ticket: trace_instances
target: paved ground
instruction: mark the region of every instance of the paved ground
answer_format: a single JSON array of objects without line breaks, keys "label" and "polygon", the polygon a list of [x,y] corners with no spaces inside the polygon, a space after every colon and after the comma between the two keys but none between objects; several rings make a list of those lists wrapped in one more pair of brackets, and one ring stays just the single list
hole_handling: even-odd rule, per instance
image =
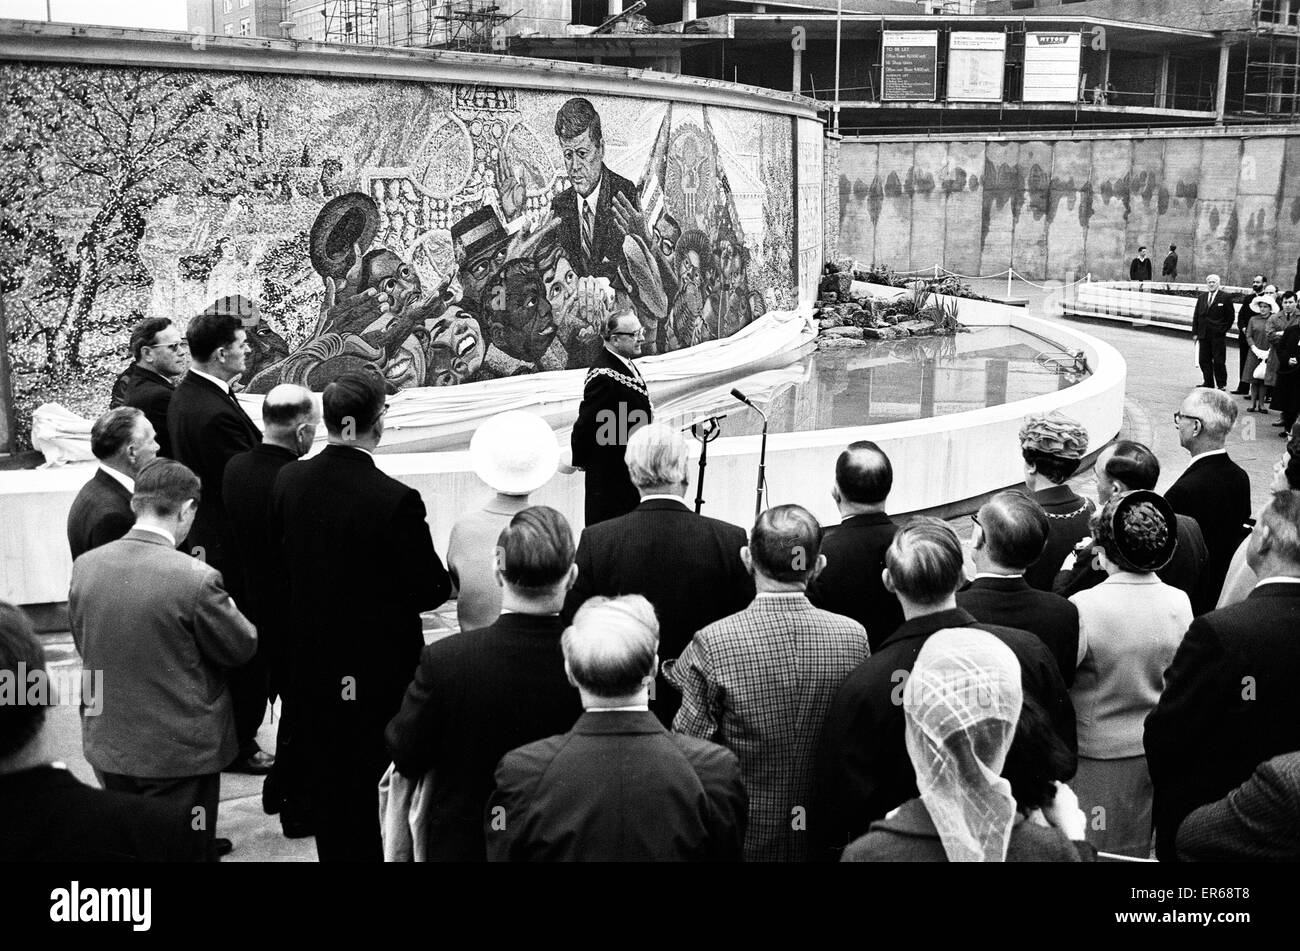
[{"label": "paved ground", "polygon": [[[1161,462],[1160,490],[1168,488],[1186,468],[1190,456],[1180,447],[1172,415],[1188,392],[1202,380],[1189,333],[1135,328],[1126,323],[1046,316],[1050,320],[1065,323],[1113,345],[1124,357],[1128,366],[1124,435],[1150,446]],[[1238,422],[1227,447],[1232,458],[1247,471],[1251,479],[1253,509],[1257,509],[1268,500],[1273,466],[1286,444],[1270,424],[1280,418],[1275,412],[1267,417],[1244,413],[1248,400],[1235,396],[1240,411]],[[1036,316],[1044,316],[1045,294],[1041,290],[1017,281],[1013,293],[1029,298],[1029,310]],[[976,291],[992,296],[1005,294],[1005,280],[995,279],[971,282]],[[1237,384],[1237,360],[1235,347],[1229,351],[1229,388]],[[1090,487],[1091,478],[1079,481]]]},{"label": "paved ground", "polygon": [[[1112,323],[1070,319],[1069,323],[1115,346],[1129,363],[1124,435],[1150,445],[1163,464],[1159,489],[1169,486],[1187,466],[1188,456],[1179,446],[1172,416],[1186,394],[1201,378],[1194,364],[1191,337]],[[315,861],[314,839],[286,840],[280,833],[278,818],[263,814],[260,797],[262,778],[228,774],[222,776],[222,797],[217,833],[235,840],[235,850],[225,861]],[[1267,499],[1272,467],[1286,444],[1268,424],[1277,419],[1276,413],[1267,419],[1244,414],[1228,443],[1229,453],[1250,474],[1254,507],[1258,509]],[[93,774],[81,754],[81,727],[74,707],[57,707],[52,714],[60,755],[76,775],[93,784]],[[73,670],[80,665],[67,634],[47,637],[47,652],[53,664]],[[1043,291],[1017,283],[1015,293],[1029,298],[1031,312],[1042,315],[1045,296]],[[264,750],[275,751],[273,711],[263,725],[259,739]],[[990,296],[1005,294],[1005,281],[974,281],[975,289]],[[426,623],[426,640],[447,632],[445,623],[431,616]],[[1078,491],[1095,496],[1095,482],[1088,473],[1074,480]],[[963,538],[969,534],[971,521],[967,518],[953,521]],[[1230,354],[1230,386],[1236,383],[1235,355]]]}]

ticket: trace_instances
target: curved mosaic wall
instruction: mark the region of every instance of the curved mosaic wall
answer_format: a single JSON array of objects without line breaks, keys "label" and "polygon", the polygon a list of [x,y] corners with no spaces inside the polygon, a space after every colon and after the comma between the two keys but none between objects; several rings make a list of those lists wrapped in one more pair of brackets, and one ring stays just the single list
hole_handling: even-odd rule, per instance
[{"label": "curved mosaic wall", "polygon": [[367,362],[380,368],[392,391],[585,366],[601,345],[597,329],[610,313],[634,310],[646,331],[646,353],[661,352],[732,334],[765,311],[795,305],[802,267],[815,287],[821,234],[795,237],[796,125],[805,144],[803,191],[820,187],[820,125],[791,115],[676,100],[601,94],[575,96],[561,75],[552,89],[182,69],[15,63],[0,66],[0,112],[10,118],[0,132],[0,279],[20,437],[35,404],[54,401],[92,418],[106,407],[113,380],[126,366],[128,329],[144,315],[185,320],[221,298],[244,318],[253,352],[239,384],[255,393],[287,380],[320,389],[338,372]]}]

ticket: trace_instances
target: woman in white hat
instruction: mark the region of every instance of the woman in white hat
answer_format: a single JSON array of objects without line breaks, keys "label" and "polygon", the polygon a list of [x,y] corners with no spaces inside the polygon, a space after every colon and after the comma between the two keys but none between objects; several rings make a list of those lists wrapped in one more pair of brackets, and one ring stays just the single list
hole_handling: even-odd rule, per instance
[{"label": "woman in white hat", "polygon": [[1265,385],[1266,369],[1256,370],[1262,366],[1266,368],[1270,346],[1268,327],[1270,319],[1279,312],[1279,307],[1275,297],[1267,294],[1261,294],[1252,299],[1249,306],[1253,314],[1245,330],[1250,348],[1247,354],[1243,379],[1248,380],[1251,403],[1246,412],[1263,413],[1269,412],[1262,404]]},{"label": "woman in white hat", "polygon": [[447,567],[458,592],[458,618],[461,631],[481,629],[495,622],[501,613],[502,593],[493,571],[498,536],[518,512],[530,506],[529,495],[544,486],[556,473],[559,461],[559,446],[555,434],[541,418],[524,411],[509,411],[490,418],[478,427],[470,443],[471,464],[479,478],[497,493],[483,508],[460,517],[452,528],[447,555]]}]

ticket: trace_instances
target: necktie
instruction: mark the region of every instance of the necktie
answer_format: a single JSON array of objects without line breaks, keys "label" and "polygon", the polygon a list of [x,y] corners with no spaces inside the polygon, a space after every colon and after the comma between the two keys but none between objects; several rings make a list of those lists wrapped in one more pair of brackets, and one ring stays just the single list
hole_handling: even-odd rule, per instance
[{"label": "necktie", "polygon": [[232,390],[226,388],[226,394],[230,402],[238,413],[247,423],[251,428],[257,429],[245,411]]},{"label": "necktie", "polygon": [[590,257],[593,242],[594,230],[594,215],[591,204],[588,200],[584,199],[582,201],[583,208],[582,219],[582,241],[584,253]]}]

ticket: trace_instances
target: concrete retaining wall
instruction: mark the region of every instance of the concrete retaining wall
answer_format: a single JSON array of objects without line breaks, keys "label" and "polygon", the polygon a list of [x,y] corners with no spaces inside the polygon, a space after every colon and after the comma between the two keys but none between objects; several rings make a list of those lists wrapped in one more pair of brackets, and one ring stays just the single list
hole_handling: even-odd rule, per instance
[{"label": "concrete retaining wall", "polygon": [[1292,287],[1300,248],[1300,127],[1257,132],[1193,130],[1169,132],[980,137],[938,136],[904,141],[873,138],[844,139],[839,150],[839,255],[900,269],[927,269],[937,264],[966,275],[989,275],[1012,267],[1028,279],[1068,281],[1089,272],[1097,280],[1128,279],[1128,265],[1139,245],[1147,245],[1157,280],[1170,243],[1178,246],[1180,281],[1198,281],[1208,272],[1219,272],[1227,284],[1249,284],[1251,274],[1262,272],[1281,287]]}]

